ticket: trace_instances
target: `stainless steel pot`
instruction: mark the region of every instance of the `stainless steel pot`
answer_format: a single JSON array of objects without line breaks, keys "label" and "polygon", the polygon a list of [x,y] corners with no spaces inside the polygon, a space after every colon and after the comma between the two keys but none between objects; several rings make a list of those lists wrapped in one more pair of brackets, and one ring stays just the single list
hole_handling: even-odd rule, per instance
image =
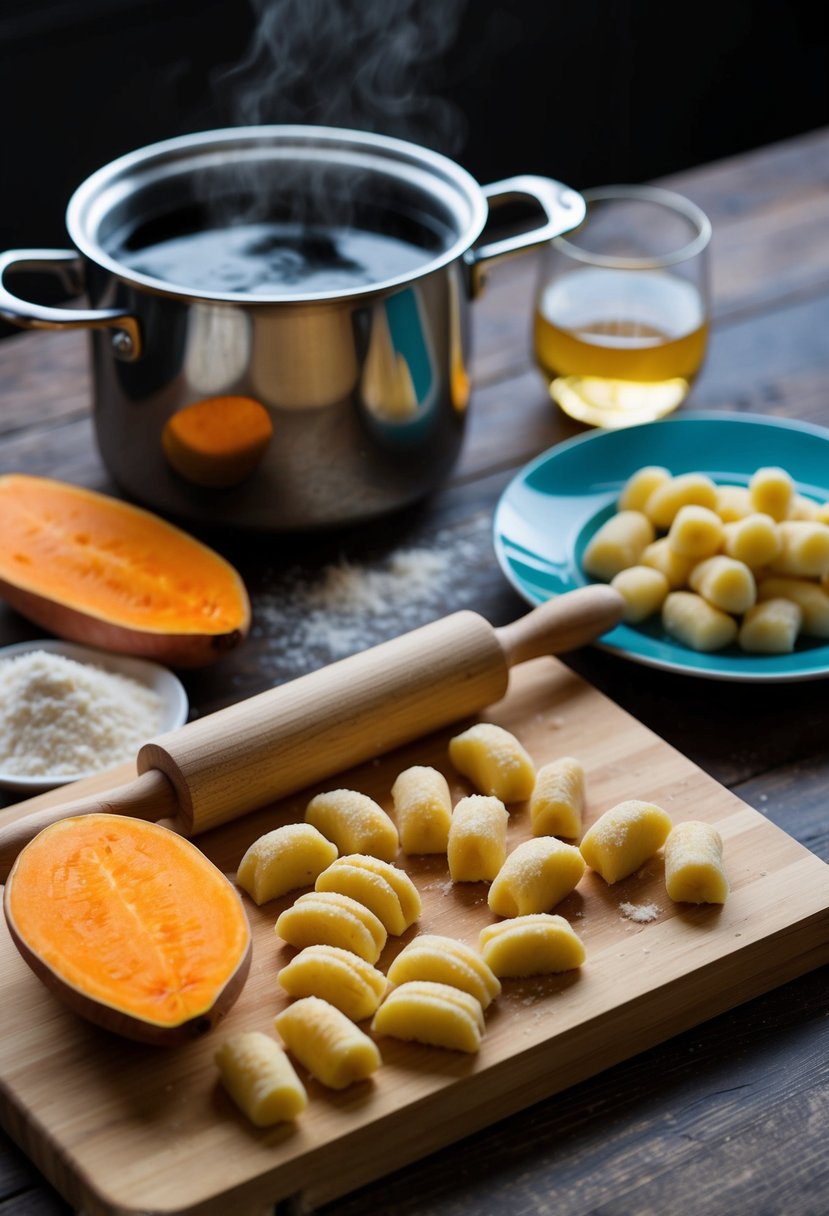
[{"label": "stainless steel pot", "polygon": [[[367,133],[312,126],[264,126],[195,133],[137,150],[94,172],[71,197],[65,222],[75,250],[12,250],[0,256],[0,315],[23,327],[91,329],[97,442],[107,468],[128,495],[166,514],[186,520],[264,530],[316,528],[368,519],[414,501],[436,487],[453,465],[461,443],[468,397],[469,303],[481,288],[485,266],[575,227],[584,216],[581,196],[547,177],[521,176],[483,187],[453,161],[415,144]],[[407,268],[375,266],[362,281],[316,287],[314,279],[273,286],[191,282],[178,271],[162,274],[142,262],[142,252],[159,234],[170,239],[203,230],[219,231],[262,219],[399,237],[414,251]],[[38,306],[11,293],[6,276],[19,269],[57,274],[92,306],[86,309]],[[540,205],[545,221],[531,231],[477,245],[493,207],[528,196]],[[249,442],[216,397],[249,397],[263,407],[265,436]],[[206,411],[226,411],[206,439],[193,427],[182,452],[169,435],[182,429],[182,411],[207,398]]]}]

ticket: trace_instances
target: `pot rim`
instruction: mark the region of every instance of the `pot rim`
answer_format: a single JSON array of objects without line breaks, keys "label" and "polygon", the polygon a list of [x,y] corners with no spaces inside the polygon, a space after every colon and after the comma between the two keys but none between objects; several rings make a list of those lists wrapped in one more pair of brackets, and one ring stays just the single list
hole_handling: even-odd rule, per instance
[{"label": "pot rim", "polygon": [[[126,283],[185,302],[210,301],[232,304],[264,305],[338,302],[384,293],[430,275],[461,257],[481,234],[488,218],[487,198],[475,178],[453,160],[421,145],[371,132],[309,124],[267,124],[209,130],[166,139],[129,152],[94,171],[72,194],[66,210],[67,231],[80,254]],[[182,160],[191,161],[193,170],[217,161],[230,150],[258,149],[265,151],[276,148],[303,152],[310,161],[333,163],[338,160],[349,165],[383,170],[426,191],[446,204],[458,221],[458,235],[447,248],[406,273],[354,288],[316,292],[245,293],[192,290],[132,269],[107,252],[94,236],[97,227],[114,206],[140,187],[180,168]]]}]

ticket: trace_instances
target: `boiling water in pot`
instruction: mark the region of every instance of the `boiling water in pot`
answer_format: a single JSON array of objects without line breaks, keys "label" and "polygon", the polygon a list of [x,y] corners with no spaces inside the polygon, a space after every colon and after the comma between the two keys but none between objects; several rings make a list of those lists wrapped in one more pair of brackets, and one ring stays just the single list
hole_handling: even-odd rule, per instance
[{"label": "boiling water in pot", "polygon": [[204,208],[194,207],[150,220],[114,242],[117,259],[135,271],[186,290],[227,294],[276,295],[349,291],[410,274],[430,260],[448,244],[449,235],[432,221],[376,208],[359,215],[357,223],[320,222],[318,217],[299,219],[279,213],[256,217],[255,223],[235,216],[228,219]]},{"label": "boiling water in pot", "polygon": [[395,237],[352,229],[315,229],[284,223],[260,223],[198,232],[187,236],[167,240],[121,257],[131,268],[143,274],[194,291],[255,294],[322,292],[349,290],[410,273],[425,261],[423,249]]}]

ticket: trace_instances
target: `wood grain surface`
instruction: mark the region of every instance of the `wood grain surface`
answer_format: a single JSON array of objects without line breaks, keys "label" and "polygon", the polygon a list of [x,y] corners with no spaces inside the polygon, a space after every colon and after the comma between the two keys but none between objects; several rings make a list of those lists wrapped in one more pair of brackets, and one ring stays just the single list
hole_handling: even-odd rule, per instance
[{"label": "wood grain surface", "polygon": [[[320,1216],[360,1216],[367,1212],[443,1216],[728,1216],[749,1210],[760,1216],[824,1216],[829,1174],[825,1145],[829,1127],[829,975],[825,966],[743,1003],[492,1125],[391,1175],[322,1205]],[[446,486],[425,503],[368,527],[312,538],[283,538],[269,544],[208,536],[241,569],[253,597],[255,625],[247,644],[213,671],[188,673],[185,680],[195,718],[345,654],[296,626],[305,591],[343,560],[362,570],[382,570],[401,549],[451,555],[454,575],[407,603],[376,607],[353,640],[355,649],[461,608],[473,608],[499,626],[526,610],[495,568],[488,528],[499,493],[524,461],[581,429],[553,409],[528,350],[535,263],[527,257],[494,269],[485,295],[473,305],[474,392],[463,456]],[[714,326],[706,364],[683,410],[736,410],[829,424],[829,274],[825,200],[829,186],[828,129],[685,173],[667,182],[701,204],[713,221]],[[588,647],[567,656],[567,665],[810,852],[829,861],[829,716],[825,681],[763,689],[720,685],[636,666]],[[81,335],[42,333],[0,342],[0,471],[26,470],[113,491],[96,449],[89,411],[86,343]],[[70,1208],[8,1139],[0,1152],[0,1216],[65,1216]],[[38,636],[26,622],[0,606],[0,642]],[[418,1118],[411,1129],[414,1139],[430,1130]],[[45,1072],[57,1047],[51,1042],[42,1067]]]},{"label": "wood grain surface", "polygon": [[[483,1048],[477,1058],[382,1038],[383,1067],[373,1080],[334,1094],[306,1076],[311,1103],[294,1127],[256,1131],[235,1111],[217,1085],[212,1055],[223,1036],[241,1029],[272,1031],[272,1018],[287,1003],[276,982],[276,971],[296,953],[273,935],[275,919],[293,895],[258,908],[246,901],[254,928],[254,963],[242,997],[219,1029],[194,1045],[170,1052],[123,1042],[65,1012],[19,959],[5,934],[0,959],[4,977],[4,1033],[0,1046],[0,1114],[40,1167],[87,1214],[125,1212],[256,1213],[270,1200],[293,1197],[305,1207],[323,1203],[598,1072],[744,1000],[829,961],[829,868],[554,659],[540,659],[515,669],[507,697],[481,715],[515,732],[539,765],[563,754],[577,755],[586,767],[589,795],[588,822],[624,798],[655,800],[677,821],[697,817],[716,824],[723,838],[731,891],[724,908],[675,905],[665,895],[662,862],[656,857],[630,878],[610,887],[590,871],[557,910],[570,920],[586,945],[588,961],[580,972],[508,982],[488,1013]],[[417,930],[456,937],[474,946],[480,929],[494,920],[486,905],[486,884],[451,884],[444,857],[400,858],[423,894],[424,910],[419,925],[388,944],[379,963],[383,970]],[[434,764],[448,775],[454,800],[472,791],[448,763],[448,732],[441,732],[326,784],[362,790],[390,809],[390,789],[398,772],[412,763]],[[308,797],[322,785],[199,837],[201,848],[231,875],[248,844],[266,830],[301,818]],[[528,809],[513,805],[508,848],[530,837]],[[626,905],[658,909],[653,919],[641,924],[625,916]],[[55,1042],[62,1045],[46,1071],[42,1059]]]}]

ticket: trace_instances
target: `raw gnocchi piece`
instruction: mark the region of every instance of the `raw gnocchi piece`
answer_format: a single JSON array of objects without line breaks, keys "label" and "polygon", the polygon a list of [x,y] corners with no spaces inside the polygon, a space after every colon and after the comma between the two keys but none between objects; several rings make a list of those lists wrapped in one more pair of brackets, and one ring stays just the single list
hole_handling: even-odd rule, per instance
[{"label": "raw gnocchi piece", "polygon": [[446,852],[452,811],[450,791],[445,776],[433,767],[413,766],[399,774],[392,788],[392,795],[401,848],[405,854],[434,854]]},{"label": "raw gnocchi piece", "polygon": [[513,918],[484,928],[479,934],[479,947],[483,957],[494,973],[501,978],[518,978],[532,975],[555,973],[576,969],[582,965],[586,956],[583,944],[567,920],[559,914],[542,913]]},{"label": "raw gnocchi piece", "polygon": [[662,624],[668,634],[694,650],[705,652],[715,651],[732,643],[737,638],[738,626],[733,617],[714,607],[694,592],[674,591],[667,596],[662,611]]},{"label": "raw gnocchi piece", "polygon": [[669,897],[676,902],[703,903],[724,903],[730,890],[723,866],[723,846],[720,834],[712,825],[701,821],[685,821],[674,826],[666,841],[664,850],[666,891]]},{"label": "raw gnocchi piece", "polygon": [[388,981],[396,985],[411,981],[426,981],[446,984],[468,993],[478,1001],[482,1009],[486,1009],[501,991],[500,982],[478,953],[465,944],[453,938],[440,935],[424,934],[413,939],[401,952],[388,969]]},{"label": "raw gnocchi piece", "polygon": [[738,643],[743,650],[753,653],[784,654],[793,652],[802,621],[802,613],[798,604],[789,599],[773,598],[757,604],[746,613],[739,628]]},{"label": "raw gnocchi piece", "polygon": [[829,526],[820,522],[812,521],[785,520],[778,525],[781,547],[780,552],[771,564],[771,572],[800,577],[821,577],[829,571]]},{"label": "raw gnocchi piece", "polygon": [[493,881],[506,858],[506,842],[508,814],[502,802],[496,796],[472,795],[460,800],[454,808],[449,836],[447,854],[450,876],[453,883],[466,882]]},{"label": "raw gnocchi piece", "polygon": [[775,560],[781,550],[781,541],[776,521],[769,515],[760,513],[752,513],[741,520],[726,524],[723,531],[723,551],[727,556],[743,562],[750,567],[755,569],[764,567]]},{"label": "raw gnocchi piece", "polygon": [[638,800],[626,800],[605,812],[591,827],[582,840],[580,849],[585,862],[610,885],[633,873],[663,845],[673,825],[669,814],[656,804]]},{"label": "raw gnocchi piece", "polygon": [[450,740],[449,749],[450,758],[457,771],[469,779],[479,793],[496,797],[505,803],[526,800],[532,792],[535,779],[535,769],[532,759],[514,735],[500,726],[490,723],[478,723]]},{"label": "raw gnocchi piece", "polygon": [[638,623],[659,611],[670,589],[668,580],[664,573],[653,567],[645,565],[635,565],[622,570],[611,581],[610,585],[620,592],[625,602],[624,621],[630,624]]},{"label": "raw gnocchi piece", "polygon": [[550,836],[576,838],[581,837],[586,784],[583,766],[575,757],[564,756],[539,768],[529,805],[532,831],[535,836]]},{"label": "raw gnocchi piece", "polygon": [[682,588],[686,584],[689,573],[695,563],[692,559],[681,556],[672,549],[667,536],[660,538],[647,546],[642,555],[641,560],[642,564],[658,571],[665,577],[671,590]]},{"label": "raw gnocchi piece", "polygon": [[744,562],[722,554],[717,554],[698,563],[690,572],[689,583],[691,589],[703,597],[708,603],[725,612],[741,614],[754,605],[757,597],[756,583],[751,570]]},{"label": "raw gnocchi piece", "polygon": [[816,521],[829,525],[829,501],[817,505],[815,516]]},{"label": "raw gnocchi piece", "polygon": [[585,862],[579,849],[552,836],[532,838],[520,844],[509,854],[489,890],[488,903],[492,912],[499,916],[510,917],[550,911],[574,889],[584,873]]},{"label": "raw gnocchi piece", "polygon": [[274,1025],[288,1049],[316,1079],[329,1088],[341,1090],[354,1082],[367,1079],[382,1063],[377,1045],[337,1008],[316,996],[308,996],[293,1003],[276,1016]]},{"label": "raw gnocchi piece", "polygon": [[591,577],[608,582],[623,569],[638,564],[643,551],[655,538],[654,526],[642,511],[624,510],[612,516],[602,524],[586,546],[582,560],[583,569]]},{"label": "raw gnocchi piece", "polygon": [[444,983],[425,981],[408,981],[391,990],[372,1020],[373,1033],[405,1040],[412,1040],[433,1046],[473,1053],[479,1050],[484,1027],[483,1011],[479,1002],[467,992]]},{"label": "raw gnocchi piece", "polygon": [[672,478],[667,482],[656,487],[645,504],[644,512],[658,530],[667,531],[681,507],[688,505],[702,506],[713,511],[716,509],[717,490],[713,481],[703,473],[689,472]]},{"label": "raw gnocchi piece", "polygon": [[337,847],[309,823],[286,824],[261,836],[250,845],[240,862],[235,881],[260,905],[297,888],[313,885],[317,877],[337,856]]},{"label": "raw gnocchi piece", "polygon": [[257,1127],[267,1127],[279,1122],[294,1120],[307,1107],[307,1094],[289,1059],[276,1040],[259,1031],[242,1031],[226,1039],[216,1052],[214,1057],[224,1088],[249,1120]]},{"label": "raw gnocchi piece", "polygon": [[669,481],[671,476],[670,471],[662,466],[644,466],[636,471],[626,482],[621,491],[617,503],[617,510],[633,510],[643,512],[646,502],[655,489]]},{"label": "raw gnocchi piece", "polygon": [[762,601],[777,598],[789,599],[796,603],[801,610],[802,616],[801,633],[806,636],[824,638],[829,637],[829,593],[818,584],[805,580],[782,576],[770,576],[761,580],[758,587],[758,600]]},{"label": "raw gnocchi piece", "polygon": [[400,935],[418,919],[422,910],[420,895],[408,874],[390,863],[367,855],[353,854],[337,859],[319,875],[315,885],[317,891],[339,892],[356,900],[372,911],[382,923],[388,934]]},{"label": "raw gnocchi piece", "polygon": [[748,486],[728,485],[717,485],[716,490],[716,500],[714,509],[724,523],[735,522],[751,514],[754,510]]},{"label": "raw gnocchi piece", "polygon": [[354,790],[338,789],[315,795],[306,808],[305,819],[336,845],[341,854],[366,853],[391,862],[398,851],[399,842],[397,830],[389,815],[374,800]]},{"label": "raw gnocchi piece", "polygon": [[777,521],[784,520],[788,517],[795,493],[793,480],[785,469],[777,467],[763,467],[756,470],[749,481],[749,490],[754,510],[768,515]]},{"label": "raw gnocchi piece", "polygon": [[376,967],[351,951],[330,945],[319,944],[306,947],[289,963],[279,971],[277,978],[287,993],[295,998],[316,996],[333,1005],[353,1021],[360,1021],[373,1015],[388,988],[386,978]]},{"label": "raw gnocchi piece", "polygon": [[377,916],[362,904],[348,896],[333,892],[314,892],[301,895],[291,907],[282,912],[275,925],[275,933],[290,945],[299,949],[318,944],[334,945],[351,951],[370,963],[376,963],[387,940],[386,930]]},{"label": "raw gnocchi piece", "polygon": [[679,555],[697,561],[715,554],[719,550],[723,535],[723,524],[716,512],[708,508],[694,504],[688,504],[681,507],[672,521],[668,535],[669,546]]}]

